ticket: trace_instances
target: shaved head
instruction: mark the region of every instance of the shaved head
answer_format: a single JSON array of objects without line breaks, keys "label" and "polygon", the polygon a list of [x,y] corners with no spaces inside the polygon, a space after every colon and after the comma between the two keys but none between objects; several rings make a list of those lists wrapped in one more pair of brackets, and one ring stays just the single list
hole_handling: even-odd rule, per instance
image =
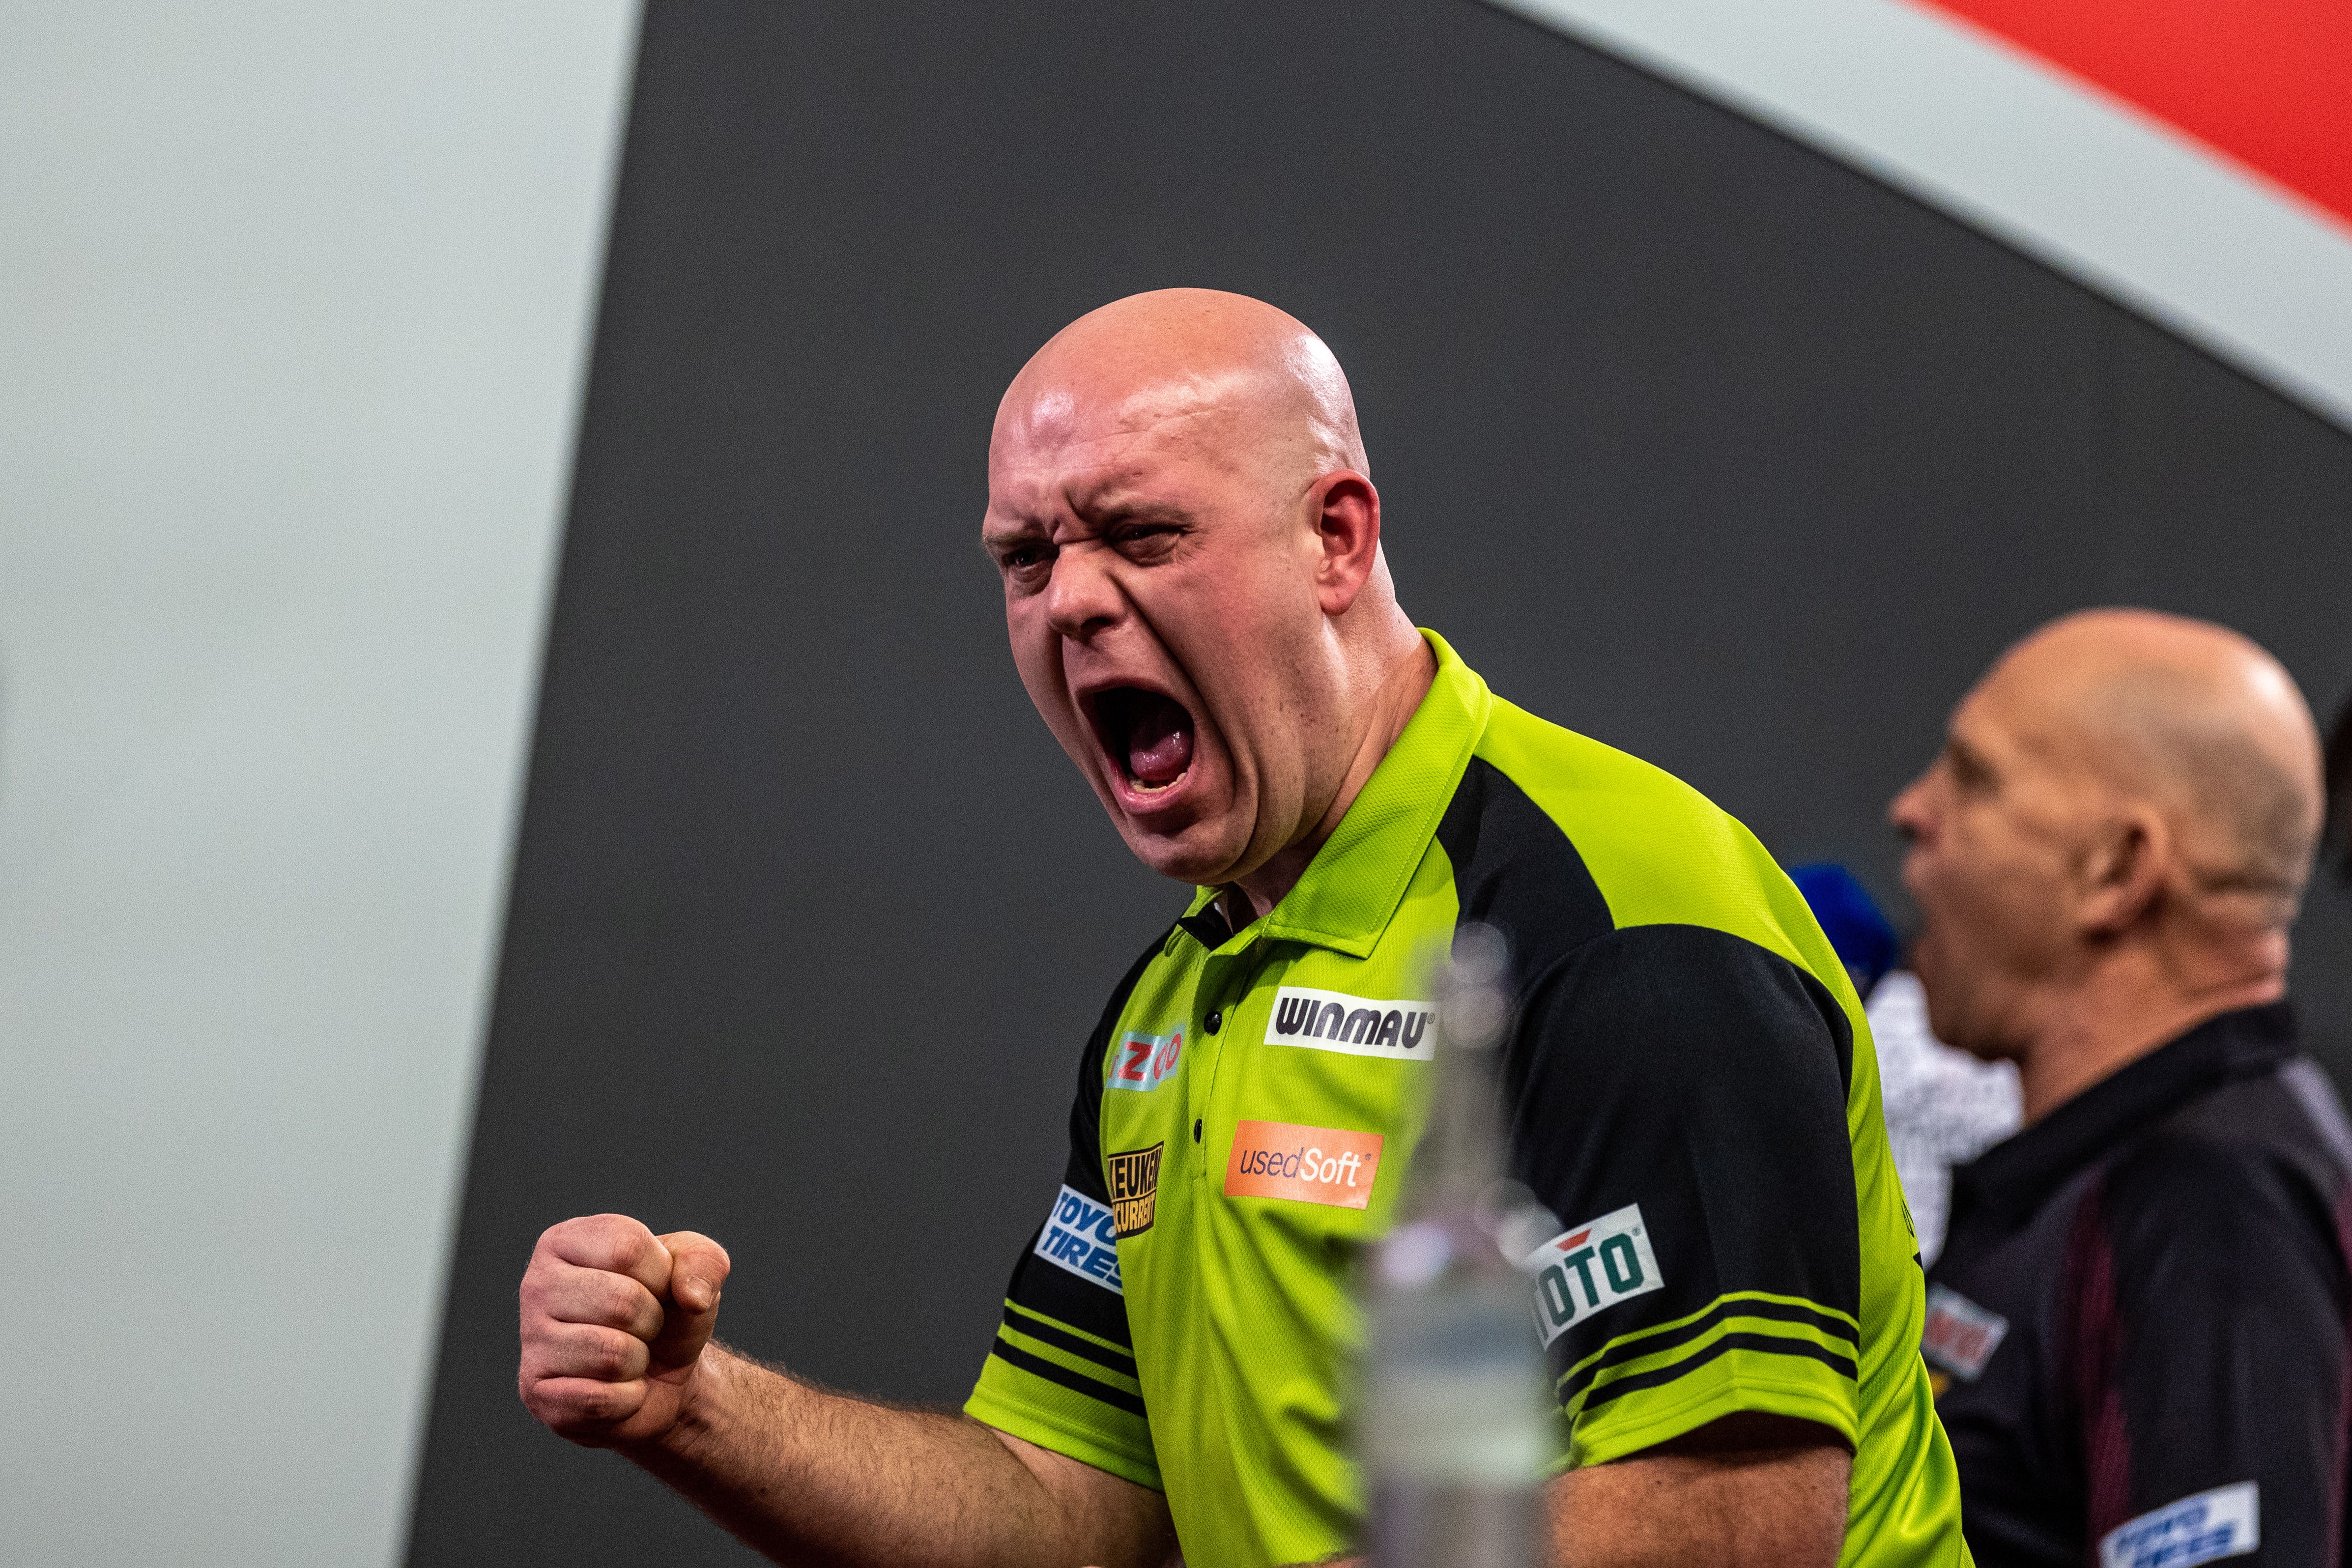
[{"label": "shaved head", "polygon": [[2147,801],[2164,812],[2179,835],[2184,860],[2198,885],[2210,893],[2252,894],[2277,925],[2291,920],[2309,871],[2323,816],[2320,753],[2314,719],[2290,674],[2249,638],[2217,624],[2141,610],[2086,611],[2060,620],[2023,641],[1995,667],[1984,688],[2011,701],[2020,741],[2122,797]]},{"label": "shaved head", "polygon": [[1229,444],[1234,460],[1255,465],[1270,482],[1305,483],[1334,468],[1370,474],[1350,390],[1339,361],[1319,337],[1286,312],[1249,297],[1206,289],[1177,288],[1149,292],[1112,302],[1083,316],[1054,336],[1017,375],[1001,402],[996,428],[998,442],[1047,433],[1089,404],[1115,406],[1129,429],[1172,418],[1203,419],[1216,427],[1199,440]]},{"label": "shaved head", "polygon": [[1381,543],[1381,517],[1347,378],[1326,344],[1296,319],[1263,301],[1207,289],[1167,289],[1124,298],[1087,313],[1055,334],[1015,376],[1000,403],[992,431],[983,542],[1003,575],[1008,632],[1024,686],[1132,851],[1154,869],[1189,882],[1240,887],[1262,909],[1292,883],[1426,689],[1434,658],[1399,608]]},{"label": "shaved head", "polygon": [[1890,815],[1910,843],[1903,873],[1923,920],[1912,954],[1937,1033],[1955,1045],[2021,1062],[2030,1120],[2131,1056],[2218,1012],[2284,994],[2288,927],[2296,914],[2322,823],[2318,737],[2309,711],[2288,672],[2255,643],[2221,625],[2143,610],[2105,609],[2074,613],[2045,626],[2011,649],[1954,710],[1942,755],[1894,801]]}]

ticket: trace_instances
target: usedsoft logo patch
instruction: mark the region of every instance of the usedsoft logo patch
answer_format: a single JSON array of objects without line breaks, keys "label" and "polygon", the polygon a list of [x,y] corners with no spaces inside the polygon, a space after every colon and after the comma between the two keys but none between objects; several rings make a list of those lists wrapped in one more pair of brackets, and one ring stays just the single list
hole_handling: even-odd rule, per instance
[{"label": "usedsoft logo patch", "polygon": [[1620,1301],[1663,1288],[1664,1281],[1638,1204],[1630,1205],[1559,1234],[1533,1249],[1524,1265],[1536,1278],[1535,1320],[1546,1347],[1579,1322]]},{"label": "usedsoft logo patch", "polygon": [[1379,1134],[1260,1121],[1241,1121],[1236,1128],[1223,1188],[1227,1197],[1268,1197],[1354,1209],[1368,1207],[1378,1169],[1383,1137]]},{"label": "usedsoft logo patch", "polygon": [[1065,1185],[1061,1187],[1054,1207],[1033,1249],[1037,1257],[1097,1286],[1124,1295],[1116,1245],[1117,1231],[1113,1210]]},{"label": "usedsoft logo patch", "polygon": [[1143,1091],[1152,1090],[1173,1076],[1181,1061],[1183,1032],[1180,1030],[1165,1035],[1129,1030],[1123,1034],[1106,1063],[1106,1082],[1108,1088]]},{"label": "usedsoft logo patch", "polygon": [[1435,1040],[1428,1030],[1433,1013],[1428,1002],[1406,1000],[1375,1000],[1306,988],[1282,987],[1276,991],[1265,1038],[1266,1044],[1300,1046],[1348,1054],[1426,1061],[1433,1058]]},{"label": "usedsoft logo patch", "polygon": [[1122,1239],[1148,1231],[1154,1222],[1159,1173],[1165,1143],[1149,1148],[1112,1154],[1106,1162],[1116,1237]]},{"label": "usedsoft logo patch", "polygon": [[1981,1375],[2010,1327],[2006,1318],[1981,1306],[1945,1285],[1932,1286],[1927,1293],[1922,1347],[1927,1361],[1964,1381],[1973,1381]]}]

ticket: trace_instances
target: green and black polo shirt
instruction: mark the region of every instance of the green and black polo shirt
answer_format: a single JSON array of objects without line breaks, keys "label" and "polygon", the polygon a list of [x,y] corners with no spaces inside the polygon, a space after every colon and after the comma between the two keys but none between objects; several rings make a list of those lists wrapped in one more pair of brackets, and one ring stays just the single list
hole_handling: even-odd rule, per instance
[{"label": "green and black polo shirt", "polygon": [[1518,1009],[1506,1074],[1517,1168],[1563,1224],[1534,1260],[1534,1314],[1558,1383],[1562,1469],[1618,1459],[1738,1411],[1774,1412],[1829,1427],[1855,1448],[1845,1564],[1964,1564],[1956,1476],[1919,1352],[1924,1284],[1886,1141],[1866,1022],[1843,968],[1794,888],[1741,825],[1667,774],[1504,703],[1433,633],[1439,668],[1430,694],[1297,885],[1266,916],[1232,931],[1211,888],[1122,979],[1082,1056],[1066,1176],[1047,1218],[1014,1269],[1001,1332],[966,1409],[984,1423],[1167,1494],[1186,1559],[1195,1568],[1311,1562],[1353,1544],[1362,1504],[1346,1439],[1345,1390],[1360,1333],[1350,1260],[1389,1224],[1418,1140],[1431,1054],[1426,967],[1464,918],[1498,926],[1511,941]]}]

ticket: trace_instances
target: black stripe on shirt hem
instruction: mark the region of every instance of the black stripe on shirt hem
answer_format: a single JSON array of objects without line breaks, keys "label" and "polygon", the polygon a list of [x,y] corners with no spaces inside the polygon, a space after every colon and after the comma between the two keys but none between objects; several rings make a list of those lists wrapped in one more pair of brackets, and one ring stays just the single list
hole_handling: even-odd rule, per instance
[{"label": "black stripe on shirt hem", "polygon": [[1595,1392],[1586,1402],[1583,1409],[1588,1413],[1597,1406],[1628,1394],[1671,1383],[1730,1351],[1743,1349],[1813,1359],[1830,1367],[1850,1381],[1857,1377],[1855,1362],[1809,1342],[1764,1333],[1728,1333],[1683,1361],[1622,1378]]},{"label": "black stripe on shirt hem", "polygon": [[1131,1378],[1138,1376],[1138,1368],[1132,1356],[1089,1341],[1048,1320],[1007,1301],[1004,1321],[1008,1328],[1096,1363],[1109,1370]]},{"label": "black stripe on shirt hem", "polygon": [[992,1354],[1022,1370],[1071,1390],[1094,1398],[1141,1418],[1146,1417],[1145,1406],[1139,1397],[1095,1381],[1070,1369],[1012,1345],[1000,1335],[992,1346]]},{"label": "black stripe on shirt hem", "polygon": [[1854,1340],[1853,1329],[1845,1320],[1806,1303],[1777,1301],[1743,1297],[1720,1299],[1708,1311],[1673,1332],[1616,1341],[1559,1385],[1559,1396],[1564,1406],[1607,1368],[1633,1360],[1674,1350],[1705,1334],[1729,1315],[1784,1321],[1817,1329],[1851,1345]]}]

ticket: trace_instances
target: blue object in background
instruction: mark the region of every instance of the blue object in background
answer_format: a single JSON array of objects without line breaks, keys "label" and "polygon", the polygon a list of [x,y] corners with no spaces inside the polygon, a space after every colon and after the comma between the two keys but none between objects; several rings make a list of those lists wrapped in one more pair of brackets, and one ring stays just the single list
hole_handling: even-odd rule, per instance
[{"label": "blue object in background", "polygon": [[1866,1000],[1879,981],[1898,961],[1901,945],[1895,930],[1861,883],[1843,865],[1832,862],[1815,862],[1789,869],[1788,874],[1801,894],[1853,980],[1859,995]]}]

